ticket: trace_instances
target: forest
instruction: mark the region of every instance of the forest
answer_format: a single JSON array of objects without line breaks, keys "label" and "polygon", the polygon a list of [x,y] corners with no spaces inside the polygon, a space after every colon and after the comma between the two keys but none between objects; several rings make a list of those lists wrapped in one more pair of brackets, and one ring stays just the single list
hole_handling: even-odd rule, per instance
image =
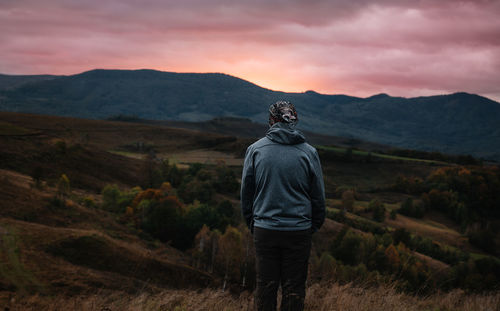
[{"label": "forest", "polygon": [[[413,195],[400,203],[398,208],[389,209],[378,199],[371,200],[365,208],[356,206],[356,189],[350,189],[338,192],[339,205],[329,205],[327,217],[341,224],[341,230],[332,236],[314,236],[315,246],[311,261],[311,278],[320,281],[334,280],[342,283],[353,282],[376,284],[396,280],[402,290],[423,293],[439,289],[461,288],[473,291],[497,290],[500,283],[500,262],[498,258],[498,227],[499,211],[496,204],[500,199],[500,170],[496,167],[474,167],[455,166],[434,169],[425,179],[398,176],[391,187],[394,191]],[[251,245],[251,235],[242,221],[238,203],[239,184],[236,170],[221,163],[214,165],[192,164],[186,169],[181,169],[164,159],[157,167],[152,167],[144,188],[138,187],[122,191],[117,186],[109,185],[103,188],[101,208],[119,215],[120,221],[132,227],[147,239],[156,239],[188,252],[192,257],[193,265],[233,283],[251,287],[254,283],[254,255]],[[490,255],[478,256],[471,253],[411,232],[404,228],[395,229],[383,223],[386,218],[396,219],[402,215],[421,219],[429,211],[440,211],[460,227],[460,232],[467,236],[471,244]],[[438,271],[415,253],[434,258],[450,266],[444,271]]]}]

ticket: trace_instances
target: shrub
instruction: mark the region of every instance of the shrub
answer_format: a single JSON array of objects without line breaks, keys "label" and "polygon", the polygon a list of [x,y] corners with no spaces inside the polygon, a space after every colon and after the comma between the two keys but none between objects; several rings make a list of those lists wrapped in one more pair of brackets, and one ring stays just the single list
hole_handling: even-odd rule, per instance
[{"label": "shrub", "polygon": [[82,202],[83,205],[88,208],[93,208],[97,207],[97,206],[93,198],[89,196],[88,196],[84,198]]},{"label": "shrub", "polygon": [[363,239],[358,235],[349,229],[342,238],[340,244],[334,250],[333,255],[344,263],[350,265],[357,265],[362,258],[362,245]]},{"label": "shrub", "polygon": [[345,211],[352,211],[354,206],[355,198],[354,190],[350,190],[347,190],[342,193],[342,205]]},{"label": "shrub", "polygon": [[127,206],[131,206],[135,197],[137,196],[141,189],[137,187],[132,189],[128,191],[120,191],[117,185],[106,185],[101,192],[103,201],[101,207],[105,210],[112,212],[121,213],[125,212]]}]

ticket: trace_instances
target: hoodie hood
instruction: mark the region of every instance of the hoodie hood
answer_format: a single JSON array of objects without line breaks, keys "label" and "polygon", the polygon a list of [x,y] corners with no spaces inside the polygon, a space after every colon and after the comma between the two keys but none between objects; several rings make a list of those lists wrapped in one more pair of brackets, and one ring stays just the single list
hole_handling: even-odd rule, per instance
[{"label": "hoodie hood", "polygon": [[273,125],[266,133],[266,137],[272,141],[277,143],[291,145],[297,144],[305,142],[305,138],[303,134],[299,131],[295,129],[292,125],[286,123],[278,122]]}]

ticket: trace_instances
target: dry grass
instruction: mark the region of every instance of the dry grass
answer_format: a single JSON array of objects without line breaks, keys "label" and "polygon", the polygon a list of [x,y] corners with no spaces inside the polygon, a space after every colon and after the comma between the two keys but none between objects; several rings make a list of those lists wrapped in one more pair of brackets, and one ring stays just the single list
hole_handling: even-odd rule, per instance
[{"label": "dry grass", "polygon": [[430,296],[424,297],[418,297],[396,292],[393,286],[384,286],[366,289],[349,285],[341,285],[335,284],[327,288],[315,284],[309,288],[306,304],[308,310],[328,310],[357,311],[368,310],[372,311],[379,310],[387,311],[396,310],[461,310],[465,311],[474,310],[499,310],[500,302],[500,292],[489,295],[477,295],[467,294],[459,289],[448,293],[436,293]]},{"label": "dry grass", "polygon": [[243,162],[243,158],[237,158],[235,155],[213,150],[205,149],[198,149],[194,150],[191,150],[179,153],[166,153],[157,155],[160,157],[167,158],[174,163],[193,163],[216,164],[222,160],[226,165],[233,166],[242,166]]},{"label": "dry grass", "polygon": [[[53,297],[33,296],[24,298],[15,296],[0,295],[0,307],[8,307],[12,310],[114,310],[173,310],[177,311],[198,310],[215,311],[228,310],[253,310],[253,295],[247,292],[237,295],[213,289],[185,290],[163,290],[156,293],[141,293],[134,295],[127,294],[123,292],[102,292],[91,295],[82,295],[74,297],[67,297],[59,296]],[[345,311],[383,311],[418,310],[441,311],[447,310],[468,311],[478,310],[491,311],[500,311],[500,292],[482,295],[476,294],[467,294],[459,289],[448,293],[438,293],[425,297],[417,297],[397,292],[392,285],[366,289],[349,284],[345,285],[334,284],[328,285],[314,284],[308,288],[305,310],[332,311],[340,310]]]},{"label": "dry grass", "polygon": [[398,214],[396,220],[393,220],[389,218],[385,220],[385,223],[390,226],[396,228],[404,228],[421,236],[430,238],[437,241],[463,249],[470,250],[474,250],[468,242],[467,238],[452,228],[448,227],[443,224],[438,224],[430,220],[419,219],[413,218]]}]

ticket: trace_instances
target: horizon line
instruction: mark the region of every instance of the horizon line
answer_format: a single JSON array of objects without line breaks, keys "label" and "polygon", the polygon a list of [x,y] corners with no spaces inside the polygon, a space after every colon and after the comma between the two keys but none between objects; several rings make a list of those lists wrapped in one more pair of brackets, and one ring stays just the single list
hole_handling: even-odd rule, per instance
[{"label": "horizon line", "polygon": [[273,89],[263,86],[249,80],[237,76],[222,72],[196,72],[188,71],[184,72],[174,71],[167,71],[158,69],[146,68],[127,69],[113,68],[95,68],[71,74],[52,74],[48,73],[38,74],[13,74],[0,72],[0,75],[11,76],[43,76],[66,77],[73,76],[99,70],[108,71],[153,71],[165,73],[186,74],[219,74],[228,76],[245,81],[261,88],[277,92],[301,94],[304,94],[308,92],[313,92],[321,95],[332,96],[347,96],[356,98],[365,99],[381,95],[385,95],[389,97],[409,99],[425,97],[444,96],[458,94],[462,93],[465,94],[479,96],[500,104],[500,98],[498,101],[489,97],[475,93],[471,93],[463,91],[450,91],[449,93],[445,93],[430,95],[424,95],[411,97],[407,96],[392,96],[385,92],[376,93],[369,96],[363,97],[350,95],[343,93],[320,93],[311,89],[303,91],[285,91]]}]

